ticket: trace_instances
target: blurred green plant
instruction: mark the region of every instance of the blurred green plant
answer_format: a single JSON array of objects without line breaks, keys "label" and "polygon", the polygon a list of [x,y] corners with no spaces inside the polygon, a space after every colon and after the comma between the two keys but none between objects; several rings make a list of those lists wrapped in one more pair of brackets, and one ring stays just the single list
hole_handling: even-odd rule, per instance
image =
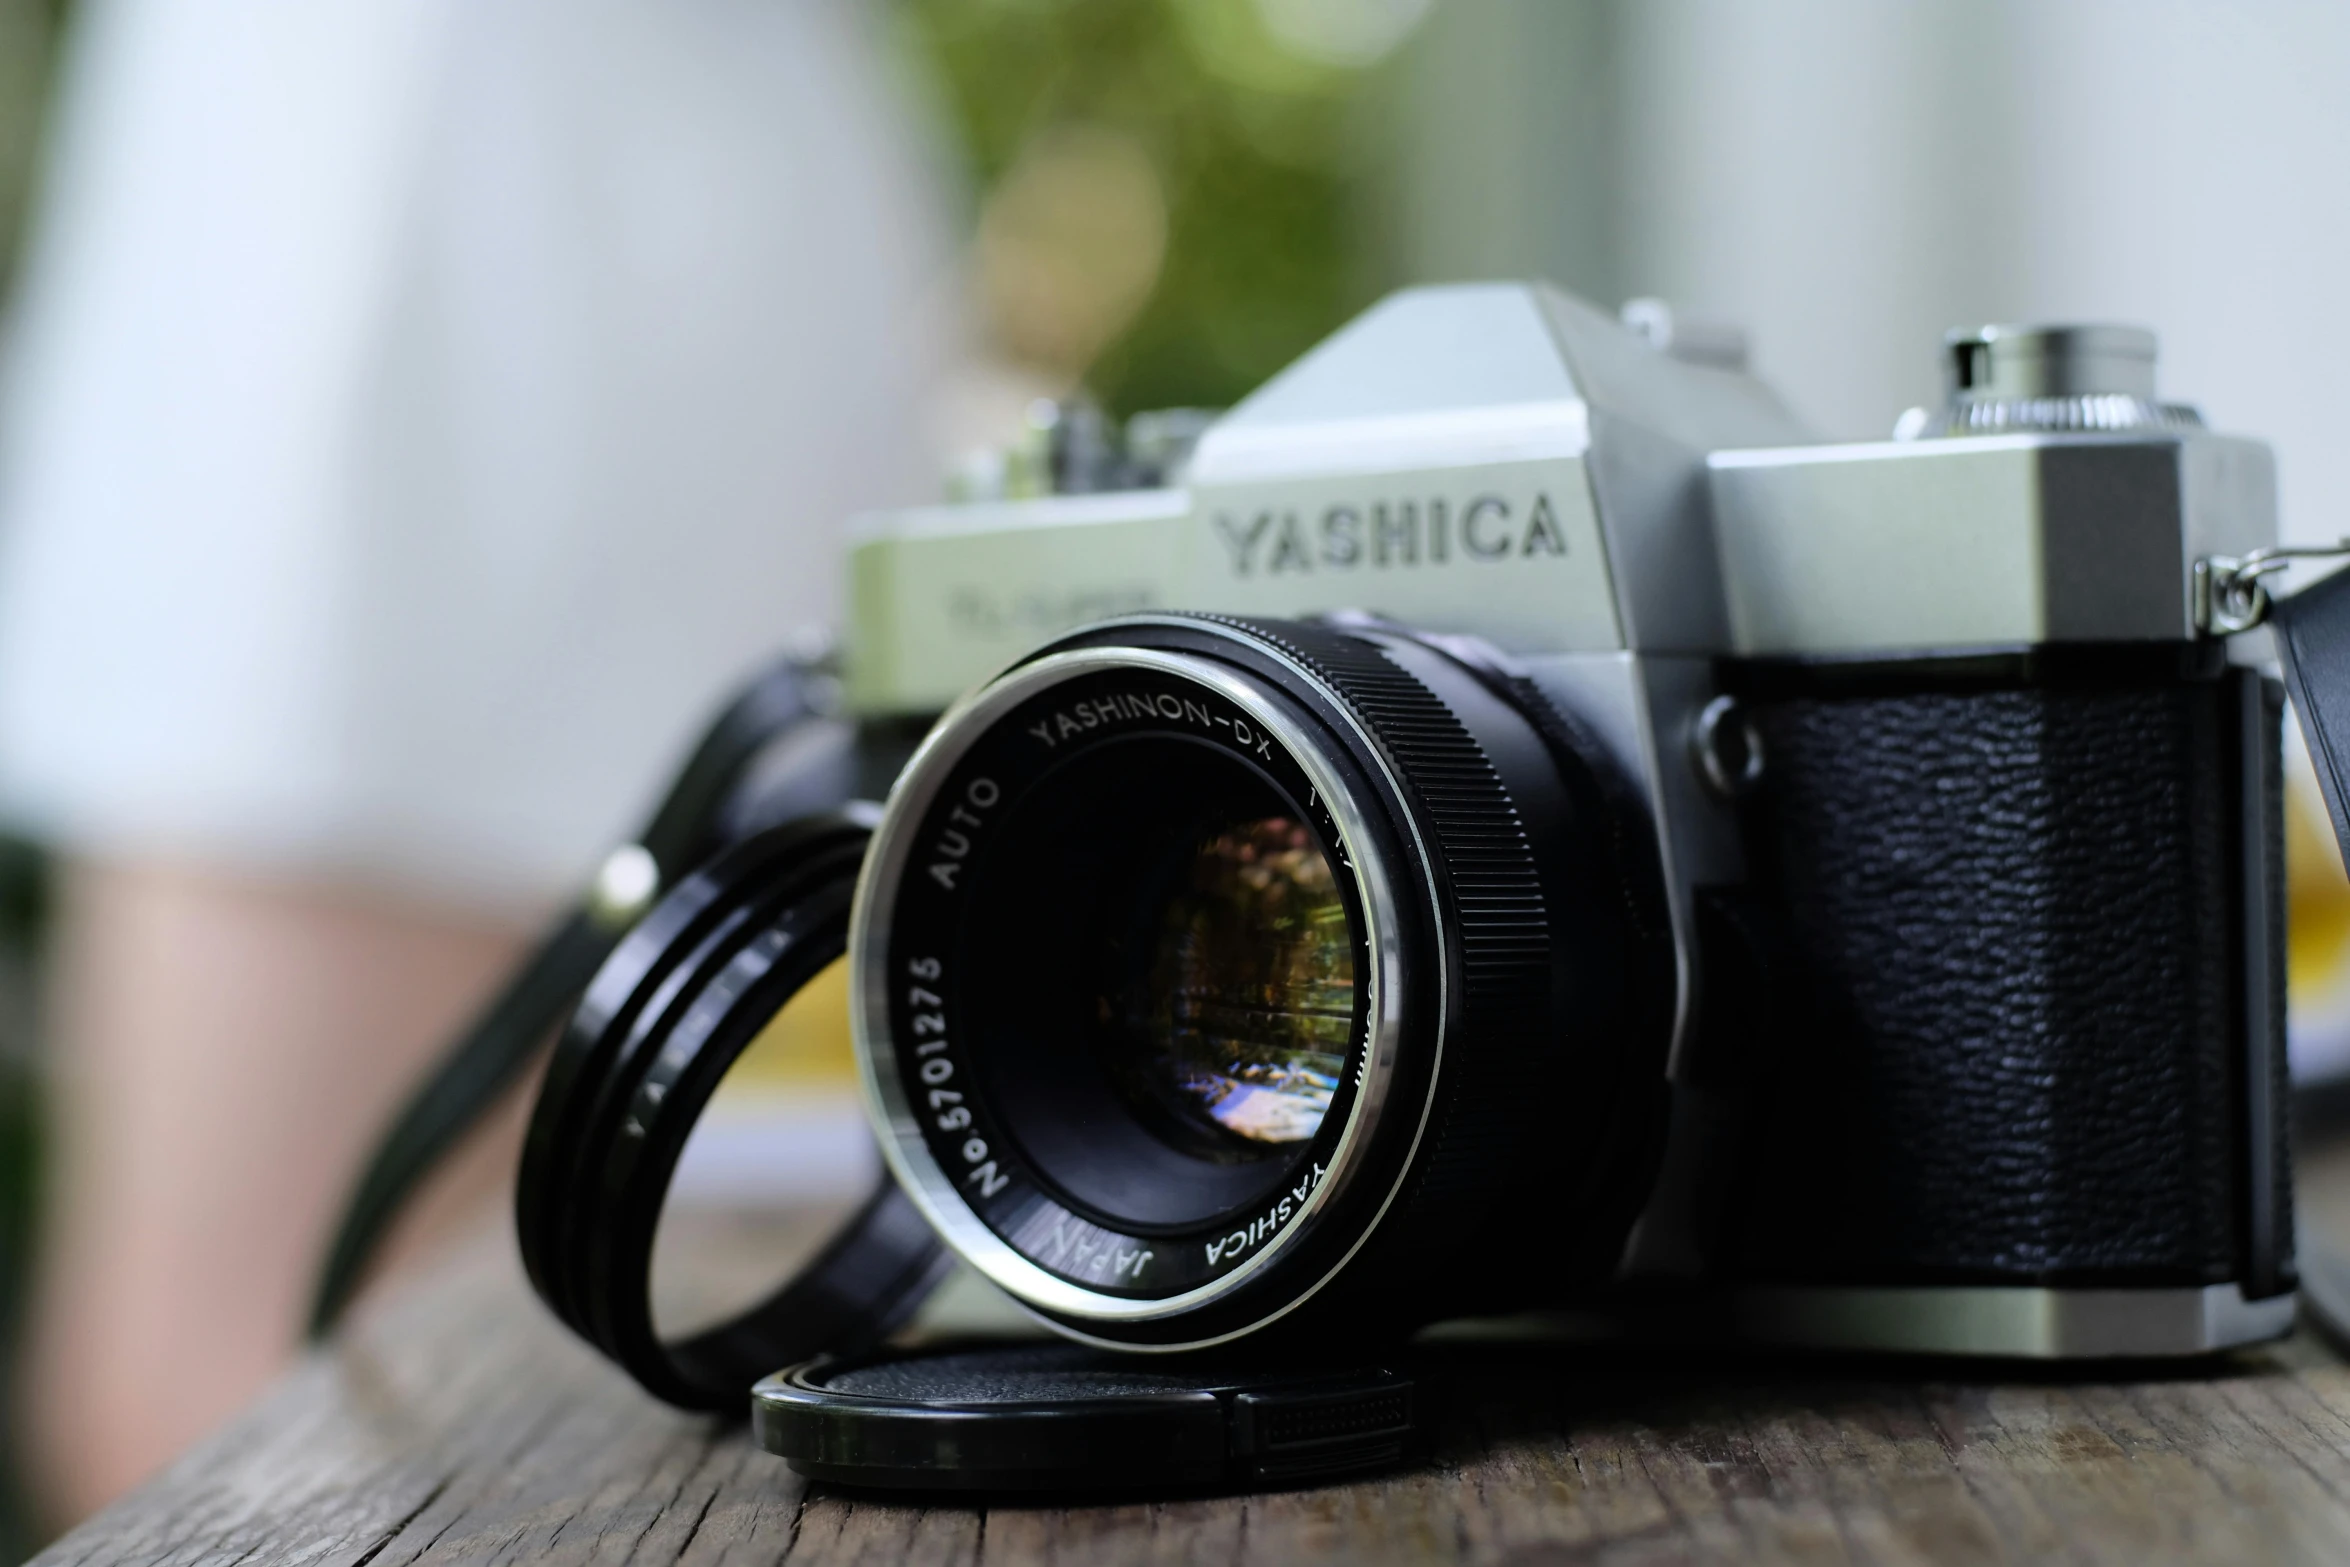
[{"label": "blurred green plant", "polygon": [[1085,385],[1112,410],[1228,404],[1367,303],[1378,282],[1360,262],[1356,117],[1366,85],[1419,18],[1427,0],[899,0],[899,18],[914,56],[941,85],[981,200],[974,225],[975,287],[997,351],[1052,378]]},{"label": "blurred green plant", "polygon": [[[0,1409],[15,1410],[19,1330],[32,1259],[43,1140],[33,980],[36,953],[47,925],[49,877],[46,856],[18,837],[0,836]],[[0,296],[16,272],[35,190],[60,41],[70,8],[69,0],[0,0]],[[0,1423],[0,1561],[22,1560],[42,1542],[25,1491],[12,1418]]]},{"label": "blurred green plant", "polygon": [[0,290],[14,273],[35,182],[58,44],[70,6],[70,0],[0,0]]}]

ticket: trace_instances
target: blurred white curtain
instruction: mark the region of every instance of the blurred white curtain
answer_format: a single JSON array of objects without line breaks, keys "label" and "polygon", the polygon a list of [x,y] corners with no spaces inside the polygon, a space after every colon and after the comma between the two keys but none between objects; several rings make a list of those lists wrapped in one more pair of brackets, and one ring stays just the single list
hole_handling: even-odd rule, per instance
[{"label": "blurred white curtain", "polygon": [[[1756,365],[1825,436],[1882,437],[1903,408],[1940,397],[1937,344],[1948,327],[1997,321],[2120,320],[2157,330],[2163,394],[2199,405],[2214,426],[2266,438],[2278,452],[2283,533],[2305,541],[2350,536],[2350,402],[2342,389],[2350,342],[2350,7],[2299,0],[1456,0],[1436,11],[1400,82],[1389,252],[1410,276],[1545,274],[1607,303],[1646,293],[1747,328]],[[2293,1023],[2296,1069],[2316,1074],[2350,1068],[2350,962],[2328,982],[2322,963],[2296,970]],[[2302,805],[2316,807],[2314,776],[2301,777]]]},{"label": "blurred white curtain", "polygon": [[1406,271],[1544,272],[1605,300],[1649,292],[1747,326],[1759,365],[1826,434],[1882,435],[1902,407],[1937,396],[1935,346],[1946,327],[1999,319],[2104,319],[2143,322],[2160,333],[2165,393],[2201,404],[2216,425],[2266,436],[2279,448],[2287,532],[2310,537],[2350,532],[2350,443],[2341,439],[2340,367],[2350,356],[2350,91],[2350,8],[2302,0],[1543,0],[1457,0],[1434,15],[1406,90],[1408,138],[1421,144],[1392,224]]},{"label": "blurred white curtain", "polygon": [[945,347],[942,186],[865,7],[852,0],[87,0],[68,70],[59,146],[11,330],[0,424],[0,803],[18,823],[78,848],[325,871],[506,905],[532,905],[569,886],[648,801],[676,751],[733,680],[835,607],[835,526],[854,509],[935,493],[925,397]]}]

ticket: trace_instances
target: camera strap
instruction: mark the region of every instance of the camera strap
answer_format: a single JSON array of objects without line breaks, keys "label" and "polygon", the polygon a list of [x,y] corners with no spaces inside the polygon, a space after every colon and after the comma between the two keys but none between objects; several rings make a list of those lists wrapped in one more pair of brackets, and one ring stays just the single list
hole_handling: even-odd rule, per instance
[{"label": "camera strap", "polygon": [[346,1203],[313,1291],[307,1332],[314,1340],[330,1333],[360,1285],[375,1254],[417,1188],[527,1071],[623,933],[659,890],[715,849],[724,838],[727,809],[761,757],[784,735],[822,715],[810,694],[822,674],[804,659],[781,659],[744,687],[709,726],[638,840],[613,853],[590,893],[543,938],[540,945],[451,1045],[384,1132]]},{"label": "camera strap", "polygon": [[[2297,714],[2346,866],[2350,866],[2350,570],[2332,575],[2288,597],[2271,599],[2253,575],[2245,608],[2254,625],[2264,618],[2273,626],[2275,647],[2293,707]],[[2265,554],[2263,560],[2282,560],[2281,552]],[[2295,552],[2335,554],[2340,550]]]},{"label": "camera strap", "polygon": [[[2239,558],[2209,557],[2194,563],[2193,612],[2198,630],[2220,637],[2269,624],[2287,692],[2299,722],[2346,868],[2350,868],[2350,570],[2338,571],[2289,596],[2272,596],[2262,580],[2295,560],[2350,556],[2350,539],[2332,545],[2268,547]],[[2350,1347],[2350,1260],[2305,1230],[2297,1244],[2300,1299],[2304,1315],[2340,1347]],[[2297,1136],[2307,1136],[2318,1123],[2339,1118],[2322,1113],[2328,1097],[2304,1087],[2296,1096]]]}]

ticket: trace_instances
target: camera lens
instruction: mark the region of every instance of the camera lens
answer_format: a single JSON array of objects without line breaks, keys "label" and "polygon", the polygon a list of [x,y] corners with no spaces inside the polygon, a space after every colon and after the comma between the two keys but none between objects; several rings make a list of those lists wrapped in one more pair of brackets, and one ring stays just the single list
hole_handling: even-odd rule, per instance
[{"label": "camera lens", "polygon": [[[1347,1056],[1366,1019],[1357,976],[1369,967],[1359,893],[1339,882],[1323,847],[1339,829],[1310,825],[1313,785],[1256,756],[1166,731],[1144,731],[1052,753],[1030,778],[990,763],[980,795],[1001,798],[980,820],[956,892],[909,905],[926,948],[903,962],[938,965],[942,1050],[913,1042],[922,1107],[940,1096],[928,1130],[969,1134],[1000,1173],[1010,1152],[1055,1206],[1111,1234],[1160,1238],[1272,1203],[1328,1120]],[[1138,704],[1191,689],[1156,673],[1101,671],[1053,686],[1053,700]],[[919,921],[926,902],[948,922],[930,930]]]},{"label": "camera lens", "polygon": [[[863,873],[851,935],[859,1064],[887,1158],[917,1204],[964,1258],[1067,1333],[1137,1347],[1190,1347],[1246,1334],[1308,1306],[1353,1330],[1448,1310],[1619,1252],[1653,1140],[1673,980],[1650,830],[1576,731],[1523,678],[1398,631],[1168,616],[1108,623],[1040,652],[951,710],[900,776]],[[1512,1228],[1538,1213],[1537,1240]]]},{"label": "camera lens", "polygon": [[1195,828],[1175,861],[1171,886],[1153,904],[1154,931],[1128,1004],[1115,1072],[1223,1158],[1250,1158],[1309,1141],[1325,1118],[1344,1065],[1354,1013],[1355,976],[1346,912],[1332,869],[1302,821],[1278,814]]}]

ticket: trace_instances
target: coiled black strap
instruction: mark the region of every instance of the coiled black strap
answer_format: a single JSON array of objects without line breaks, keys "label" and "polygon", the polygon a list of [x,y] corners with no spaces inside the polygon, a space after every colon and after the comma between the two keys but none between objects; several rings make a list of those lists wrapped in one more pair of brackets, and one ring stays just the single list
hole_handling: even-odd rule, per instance
[{"label": "coiled black strap", "polygon": [[[560,921],[502,990],[462,1033],[387,1129],[347,1202],[314,1289],[307,1331],[315,1339],[332,1331],[392,1224],[422,1181],[520,1078],[620,936],[628,921],[590,899]],[[746,686],[707,730],[639,840],[665,884],[716,848],[724,812],[753,762],[787,731],[817,715],[809,697],[814,673],[806,661],[782,660]]]},{"label": "coiled black strap", "polygon": [[756,834],[690,874],[629,933],[591,981],[554,1053],[525,1148],[516,1204],[517,1235],[532,1284],[557,1315],[662,1399],[688,1408],[739,1408],[756,1378],[817,1353],[854,1351],[881,1338],[925,1296],[946,1264],[942,1248],[912,1205],[886,1179],[838,1236],[785,1287],[731,1323],[679,1342],[663,1343],[651,1319],[649,1280],[654,1237],[669,1182],[688,1135],[729,1067],[790,998],[845,950],[850,897],[869,834],[847,815],[808,817]]}]

